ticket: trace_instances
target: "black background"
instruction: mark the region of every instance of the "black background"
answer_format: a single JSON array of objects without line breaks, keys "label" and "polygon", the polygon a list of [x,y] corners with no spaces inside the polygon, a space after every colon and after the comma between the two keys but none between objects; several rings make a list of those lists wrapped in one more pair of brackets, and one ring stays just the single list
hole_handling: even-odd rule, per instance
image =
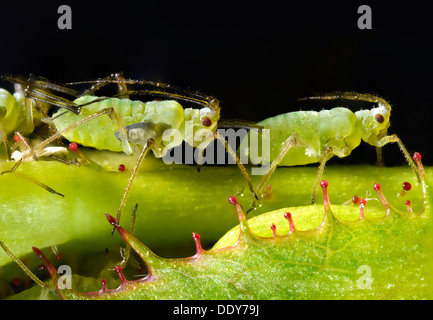
[{"label": "black background", "polygon": [[[127,78],[155,80],[204,92],[221,100],[222,117],[258,121],[270,116],[299,109],[298,97],[338,90],[350,90],[377,94],[389,100],[392,106],[390,133],[397,133],[411,152],[420,151],[425,164],[433,164],[433,153],[431,149],[433,112],[432,86],[433,30],[432,13],[427,1],[391,2],[366,2],[304,1],[297,3],[286,1],[234,1],[230,2],[214,1],[123,1],[45,1],[2,3],[0,10],[0,73],[26,75],[32,73],[63,82],[95,79],[121,70]],[[368,4],[372,8],[373,30],[360,30],[357,25],[359,5]],[[72,30],[61,30],[57,28],[58,6],[68,4],[72,10]],[[375,149],[363,143],[346,161],[375,161]],[[403,164],[404,159],[396,146],[387,146],[384,151],[386,165]]]}]

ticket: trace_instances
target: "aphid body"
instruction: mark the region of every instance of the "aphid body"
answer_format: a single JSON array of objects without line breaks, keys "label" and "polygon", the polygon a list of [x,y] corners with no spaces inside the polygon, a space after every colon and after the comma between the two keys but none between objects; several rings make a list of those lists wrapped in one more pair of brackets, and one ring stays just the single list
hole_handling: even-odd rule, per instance
[{"label": "aphid body", "polygon": [[[386,135],[390,124],[391,107],[388,102],[381,98],[368,94],[363,94],[351,92],[343,92],[343,93],[306,98],[311,99],[331,100],[343,99],[364,101],[377,104],[373,109],[364,109],[354,112],[346,108],[340,107],[319,111],[300,111],[287,113],[268,118],[257,124],[269,130],[270,138],[270,162],[269,170],[263,177],[256,189],[256,193],[260,193],[278,166],[289,166],[302,165],[319,162],[320,164],[317,176],[314,184],[311,202],[315,203],[315,194],[323,173],[326,162],[333,156],[346,157],[363,141],[375,147],[379,154],[380,148],[391,142],[397,142],[407,161],[416,174],[417,172],[415,164],[401,141],[397,135]],[[244,140],[241,144],[240,149],[241,154],[245,157],[249,156],[248,141]]]},{"label": "aphid body", "polygon": [[270,130],[270,161],[275,160],[281,152],[282,147],[284,146],[288,137],[292,136],[298,141],[288,152],[279,164],[281,166],[288,166],[301,165],[319,162],[323,159],[325,153],[328,148],[332,148],[332,153],[339,157],[346,157],[360,144],[362,140],[374,146],[379,146],[378,141],[385,135],[390,124],[389,120],[390,112],[385,106],[380,105],[370,110],[361,110],[354,112],[346,108],[339,107],[328,110],[323,110],[319,112],[313,111],[301,111],[286,113],[266,119],[257,124]]},{"label": "aphid body", "polygon": [[[220,110],[212,110],[206,106],[200,109],[194,108],[184,108],[176,101],[170,100],[143,102],[128,99],[108,98],[103,100],[95,96],[84,96],[73,101],[77,105],[86,104],[78,114],[60,109],[53,117],[52,121],[58,131],[61,132],[73,124],[86,117],[104,109],[113,108],[118,117],[122,120],[127,130],[127,138],[130,143],[144,145],[149,138],[155,139],[151,148],[157,158],[163,157],[166,151],[165,144],[162,140],[164,130],[178,130],[186,141],[192,141],[194,147],[198,147],[198,142],[190,139],[185,139],[185,121],[192,121],[194,133],[200,129],[216,130]],[[64,133],[63,136],[67,139],[82,145],[102,150],[118,151],[125,151],[120,140],[119,127],[115,120],[105,116],[100,116],[75,128]]]}]

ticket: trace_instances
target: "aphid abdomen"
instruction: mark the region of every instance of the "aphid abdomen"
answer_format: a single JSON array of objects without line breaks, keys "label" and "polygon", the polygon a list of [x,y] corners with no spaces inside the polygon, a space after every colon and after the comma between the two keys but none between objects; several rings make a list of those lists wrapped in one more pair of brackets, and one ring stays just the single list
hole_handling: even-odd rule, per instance
[{"label": "aphid abdomen", "polygon": [[[108,98],[82,107],[80,113],[77,115],[69,111],[59,110],[53,117],[53,122],[59,132],[80,120],[101,110],[108,108],[113,108],[118,117],[122,119],[125,126],[127,126],[135,123],[151,121],[155,123],[165,123],[177,129],[183,121],[183,109],[181,105],[175,101],[155,101],[144,103],[140,101],[135,101],[127,99]],[[65,138],[85,146],[112,151],[120,152],[123,150],[121,142],[116,138],[115,133],[119,129],[118,124],[107,115],[102,115],[64,134]],[[92,96],[84,96],[74,101],[77,105],[84,104],[99,98]],[[66,113],[60,116],[58,116],[62,113]]]},{"label": "aphid abdomen", "polygon": [[300,165],[304,164],[317,162],[317,156],[310,152],[311,153],[306,154],[306,150],[320,150],[320,140],[317,134],[319,126],[319,113],[314,111],[300,111],[298,112],[292,112],[268,118],[258,123],[258,125],[263,126],[268,129],[270,129],[270,161],[274,161],[280,153],[288,137],[292,136],[296,138],[298,142],[298,144],[292,147],[279,165],[286,166]]},{"label": "aphid abdomen", "polygon": [[266,128],[270,129],[270,160],[273,161],[280,153],[285,142],[288,137],[293,136],[297,139],[298,143],[290,149],[279,165],[284,166],[302,165],[312,163],[320,162],[326,149],[332,146],[332,153],[340,157],[347,156],[355,147],[359,145],[361,137],[360,131],[355,114],[348,109],[344,108],[334,108],[330,110],[323,110],[319,112],[311,111],[305,111],[291,112],[266,119],[258,123]]}]

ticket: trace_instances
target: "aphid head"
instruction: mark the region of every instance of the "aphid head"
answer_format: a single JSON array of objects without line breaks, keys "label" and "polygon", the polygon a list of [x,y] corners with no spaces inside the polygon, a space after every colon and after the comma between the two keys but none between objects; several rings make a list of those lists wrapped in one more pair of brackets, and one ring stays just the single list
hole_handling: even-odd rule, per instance
[{"label": "aphid head", "polygon": [[185,113],[185,127],[192,126],[192,131],[190,127],[185,132],[189,132],[193,137],[185,137],[185,141],[189,142],[190,140],[193,144],[193,147],[198,147],[203,141],[204,137],[209,137],[216,131],[218,122],[220,118],[220,109],[218,104],[218,100],[212,99],[208,106],[199,109],[191,108],[185,108],[184,115]]},{"label": "aphid head", "polygon": [[369,110],[361,110],[356,112],[357,117],[361,124],[362,136],[363,140],[370,144],[375,145],[378,140],[386,135],[390,124],[390,118],[391,108],[389,104],[384,99],[377,98],[377,107],[373,108]]}]

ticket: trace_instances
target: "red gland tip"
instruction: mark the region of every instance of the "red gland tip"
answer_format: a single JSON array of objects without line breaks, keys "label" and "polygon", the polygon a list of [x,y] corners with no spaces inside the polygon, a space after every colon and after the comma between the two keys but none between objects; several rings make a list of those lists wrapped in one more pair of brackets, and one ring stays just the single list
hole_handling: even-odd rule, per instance
[{"label": "red gland tip", "polygon": [[69,143],[69,147],[68,145],[70,151],[76,151],[78,148],[78,144],[74,142]]},{"label": "red gland tip", "polygon": [[123,274],[122,267],[118,265],[116,265],[114,269],[118,275],[121,281],[121,284],[126,283],[124,282],[128,282],[127,281],[124,275]]},{"label": "red gland tip", "polygon": [[101,281],[101,291],[103,292],[107,290],[107,282],[106,280],[102,278]]},{"label": "red gland tip", "polygon": [[114,217],[107,213],[105,213],[105,215],[107,219],[112,226],[117,226],[116,219]]},{"label": "red gland tip", "polygon": [[272,223],[270,226],[271,229],[273,233],[273,236],[276,237],[277,236],[276,231],[276,225]]},{"label": "red gland tip", "polygon": [[204,251],[203,250],[203,249],[200,242],[200,235],[197,233],[193,232],[192,235],[194,241],[196,246],[196,252],[195,256],[201,255],[199,254]]},{"label": "red gland tip", "polygon": [[353,195],[352,201],[355,205],[358,204],[360,204],[361,198],[359,196],[355,195],[354,197]]},{"label": "red gland tip", "polygon": [[228,200],[231,204],[235,205],[237,204],[237,200],[236,197],[232,196],[231,195],[228,199]]},{"label": "red gland tip", "polygon": [[200,235],[197,233],[193,232],[192,235],[194,241],[199,241],[200,239]]},{"label": "red gland tip", "polygon": [[290,232],[294,231],[295,230],[296,230],[292,217],[292,214],[290,212],[286,212],[284,215],[284,216],[289,222],[290,228]]},{"label": "red gland tip", "polygon": [[42,259],[44,256],[43,252],[39,249],[35,247],[32,247],[32,249],[37,256],[37,257]]},{"label": "red gland tip", "polygon": [[381,190],[381,188],[380,184],[376,183],[375,183],[373,187],[375,191],[377,191]]},{"label": "red gland tip", "polygon": [[366,206],[367,202],[367,200],[365,199],[361,199],[360,202],[360,206],[361,204],[364,208]]},{"label": "red gland tip", "polygon": [[420,153],[416,152],[413,154],[413,160],[416,161],[420,161],[422,157]]},{"label": "red gland tip", "polygon": [[21,138],[19,134],[17,133],[15,133],[13,139],[16,143],[17,142],[21,141]]},{"label": "red gland tip", "polygon": [[323,189],[324,189],[328,187],[328,182],[326,180],[322,180],[320,184]]},{"label": "red gland tip", "polygon": [[410,189],[412,188],[410,183],[408,182],[404,182],[402,185],[403,189],[406,191],[412,190]]}]

